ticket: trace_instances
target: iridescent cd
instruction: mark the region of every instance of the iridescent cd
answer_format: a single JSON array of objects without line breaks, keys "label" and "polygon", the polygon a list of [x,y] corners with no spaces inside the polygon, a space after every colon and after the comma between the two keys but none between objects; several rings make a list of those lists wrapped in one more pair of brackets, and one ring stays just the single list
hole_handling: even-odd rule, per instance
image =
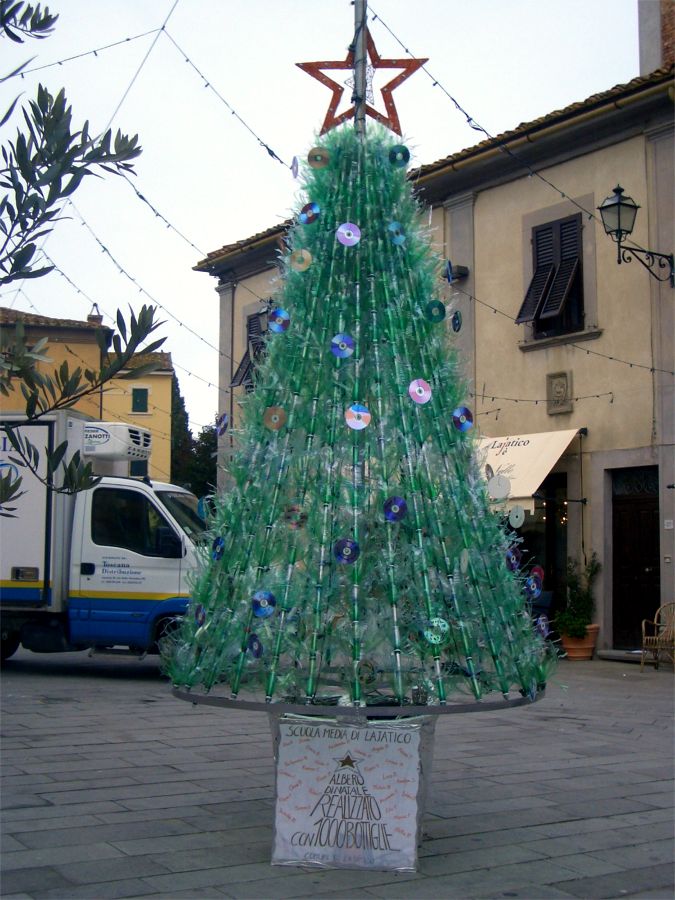
[{"label": "iridescent cd", "polygon": [[284,310],[279,308],[270,312],[268,318],[268,322],[270,330],[275,333],[283,333],[290,327],[290,315]]},{"label": "iridescent cd", "polygon": [[384,513],[387,520],[392,521],[399,521],[407,514],[407,504],[404,498],[393,496],[384,501]]},{"label": "iridescent cd", "polygon": [[452,416],[453,420],[453,425],[461,432],[467,432],[473,425],[473,416],[471,412],[467,407],[462,406],[455,409]]},{"label": "iridescent cd", "polygon": [[545,574],[544,570],[540,565],[536,565],[531,568],[530,574],[534,576],[534,575],[538,576],[541,580],[543,585]]},{"label": "iridescent cd", "polygon": [[451,320],[451,324],[453,332],[457,333],[461,330],[462,324],[462,315],[460,310],[455,310]]},{"label": "iridescent cd", "polygon": [[343,539],[337,541],[334,546],[334,555],[339,562],[348,563],[354,563],[357,559],[360,553],[360,549],[358,543],[349,539]]},{"label": "iridescent cd", "polygon": [[311,167],[317,169],[323,168],[327,166],[330,160],[330,154],[328,150],[320,147],[313,147],[308,154],[308,162]]},{"label": "iridescent cd", "polygon": [[535,575],[531,575],[526,579],[525,586],[525,591],[530,598],[535,599],[541,595],[543,586],[540,578]]},{"label": "iridescent cd", "polygon": [[410,159],[410,153],[407,147],[400,145],[396,145],[389,151],[389,161],[394,167],[401,168],[406,166]]},{"label": "iridescent cd", "polygon": [[289,264],[292,269],[302,272],[307,270],[312,265],[312,255],[307,249],[299,249],[291,252],[289,259]]},{"label": "iridescent cd", "polygon": [[546,614],[540,614],[537,618],[535,625],[537,633],[544,639],[547,638],[550,632],[550,625],[548,617]]},{"label": "iridescent cd", "polygon": [[512,528],[519,528],[523,525],[525,517],[525,512],[522,506],[517,506],[512,507],[509,513],[509,523]]},{"label": "iridescent cd", "polygon": [[299,172],[299,161],[297,156],[294,156],[292,160],[291,167],[290,166],[293,177],[297,179]]},{"label": "iridescent cd", "polygon": [[444,619],[436,617],[430,620],[429,625],[424,631],[424,637],[431,645],[438,645],[446,640],[449,632],[449,625]]},{"label": "iridescent cd", "polygon": [[430,401],[432,394],[431,386],[424,379],[415,379],[410,384],[408,390],[409,395],[413,401],[419,404],[425,404]]},{"label": "iridescent cd", "polygon": [[353,246],[357,244],[361,237],[361,233],[360,229],[356,224],[348,222],[342,224],[337,228],[336,233],[337,240],[344,246]]},{"label": "iridescent cd", "polygon": [[298,216],[298,219],[301,224],[310,224],[317,220],[320,213],[320,206],[315,202],[308,202],[301,210]]},{"label": "iridescent cd", "polygon": [[427,319],[434,323],[439,323],[445,318],[446,312],[444,304],[438,300],[432,300],[427,303],[425,307],[425,315]]},{"label": "iridescent cd", "polygon": [[519,567],[521,559],[521,551],[517,548],[511,548],[506,551],[505,558],[507,568],[511,571],[516,571]]},{"label": "iridescent cd", "polygon": [[276,598],[270,591],[257,591],[252,598],[252,608],[254,616],[261,618],[268,618],[274,614],[276,603]]},{"label": "iridescent cd", "polygon": [[227,414],[223,413],[218,419],[216,425],[216,430],[217,436],[222,436],[227,430],[229,422],[229,418]]},{"label": "iridescent cd", "polygon": [[263,423],[269,430],[277,431],[281,429],[287,420],[287,416],[285,411],[282,407],[276,406],[272,406],[265,409],[263,416]]},{"label": "iridescent cd", "polygon": [[354,430],[361,430],[367,427],[371,420],[371,415],[367,407],[357,403],[350,406],[345,412],[345,419],[348,427]]},{"label": "iridescent cd", "polygon": [[289,527],[293,529],[298,529],[304,526],[308,516],[306,514],[299,505],[292,505],[287,507],[284,513],[284,518]]},{"label": "iridescent cd", "polygon": [[222,558],[224,551],[225,543],[223,537],[218,536],[214,540],[212,546],[212,557],[214,561],[218,561]]},{"label": "iridescent cd", "polygon": [[249,650],[255,658],[260,658],[263,653],[263,646],[259,638],[255,634],[251,634],[248,639],[247,645]]},{"label": "iridescent cd", "polygon": [[349,334],[343,333],[338,333],[331,339],[331,351],[337,358],[346,358],[351,356],[354,352],[355,344],[354,340]]},{"label": "iridescent cd", "polygon": [[492,476],[489,480],[487,485],[489,497],[493,500],[499,500],[504,499],[509,496],[511,485],[510,480],[505,476],[501,474],[497,474]]},{"label": "iridescent cd", "polygon": [[398,222],[391,222],[387,227],[392,243],[398,246],[402,245],[405,242],[406,238],[402,225]]},{"label": "iridescent cd", "polygon": [[202,604],[198,604],[195,608],[194,612],[194,616],[196,624],[201,627],[204,623],[206,619],[206,610]]}]

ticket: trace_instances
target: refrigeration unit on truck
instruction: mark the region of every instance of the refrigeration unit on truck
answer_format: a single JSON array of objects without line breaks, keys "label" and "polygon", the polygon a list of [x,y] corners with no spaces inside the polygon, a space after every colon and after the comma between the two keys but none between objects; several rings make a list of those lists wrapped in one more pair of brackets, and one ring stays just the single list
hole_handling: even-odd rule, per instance
[{"label": "refrigeration unit on truck", "polygon": [[[21,475],[23,495],[9,504],[15,508],[11,517],[0,515],[0,602],[3,660],[12,655],[20,645],[37,653],[90,649],[143,654],[157,651],[158,641],[185,611],[189,594],[189,575],[196,565],[196,547],[205,529],[195,496],[178,486],[128,476],[130,461],[149,459],[152,437],[147,429],[121,423],[95,422],[73,411],[60,411],[20,426],[20,433],[40,450],[39,478],[24,466],[20,468],[2,425],[25,422],[24,416],[10,413],[0,415],[0,473],[11,471]],[[44,448],[52,449],[68,441],[67,460],[79,449],[85,461],[91,461],[96,475],[103,476],[95,488],[68,495],[48,487]]]}]

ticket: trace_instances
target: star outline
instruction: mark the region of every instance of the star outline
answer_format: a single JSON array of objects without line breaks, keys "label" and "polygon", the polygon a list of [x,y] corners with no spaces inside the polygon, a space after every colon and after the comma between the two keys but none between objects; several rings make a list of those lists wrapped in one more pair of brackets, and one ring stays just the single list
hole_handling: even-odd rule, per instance
[{"label": "star outline", "polygon": [[[380,89],[387,115],[385,116],[364,100],[365,113],[401,137],[400,122],[392,92],[427,62],[429,58],[409,59],[383,59],[377,51],[370,31],[366,27],[366,47],[373,69],[403,69]],[[354,49],[350,48],[344,60],[322,61],[295,63],[298,67],[327,87],[333,92],[320,133],[321,135],[354,117],[356,112],[356,107],[352,106],[339,115],[335,115],[343,95],[345,87],[326,75],[323,69],[340,70],[354,70]]]}]

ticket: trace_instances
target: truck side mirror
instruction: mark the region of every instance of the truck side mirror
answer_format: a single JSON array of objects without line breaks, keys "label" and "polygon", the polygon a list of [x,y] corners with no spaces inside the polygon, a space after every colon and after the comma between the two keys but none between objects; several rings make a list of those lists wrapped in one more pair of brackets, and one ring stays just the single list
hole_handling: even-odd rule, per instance
[{"label": "truck side mirror", "polygon": [[183,545],[182,540],[169,526],[162,526],[157,529],[157,547],[158,553],[161,557],[174,559],[183,557]]}]

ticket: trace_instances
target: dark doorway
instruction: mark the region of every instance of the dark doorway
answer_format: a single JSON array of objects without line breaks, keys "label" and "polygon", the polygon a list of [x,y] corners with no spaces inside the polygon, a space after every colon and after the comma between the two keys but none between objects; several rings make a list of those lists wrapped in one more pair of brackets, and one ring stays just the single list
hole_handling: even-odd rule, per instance
[{"label": "dark doorway", "polygon": [[660,602],[658,472],[657,466],[612,470],[613,550],[613,648],[618,649],[639,649],[641,642],[641,623],[643,619],[651,619]]},{"label": "dark doorway", "polygon": [[528,514],[524,525],[519,531],[522,541],[523,562],[525,570],[534,565],[540,565],[544,570],[544,591],[541,604],[542,608],[547,607],[546,612],[551,617],[562,604],[564,593],[564,583],[567,552],[567,523],[568,519],[567,476],[564,472],[548,475],[535,495],[535,509],[533,514]]}]

